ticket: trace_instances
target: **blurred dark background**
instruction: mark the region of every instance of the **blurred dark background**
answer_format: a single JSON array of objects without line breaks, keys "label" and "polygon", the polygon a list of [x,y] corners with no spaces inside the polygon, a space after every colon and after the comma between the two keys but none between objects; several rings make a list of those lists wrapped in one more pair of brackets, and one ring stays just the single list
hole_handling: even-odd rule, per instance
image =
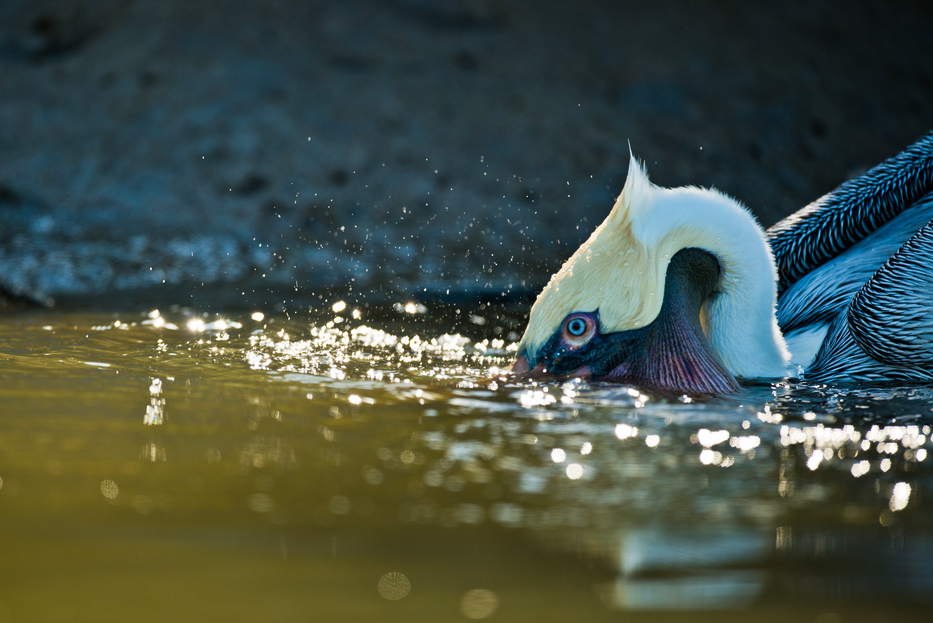
[{"label": "blurred dark background", "polygon": [[310,293],[327,288],[385,295],[523,291],[537,289],[606,215],[627,174],[629,144],[657,184],[714,186],[746,203],[766,226],[933,130],[933,10],[928,2],[838,2],[463,0],[0,0],[0,281],[10,290],[36,291],[74,300],[95,293],[203,290],[243,298],[278,289]]}]

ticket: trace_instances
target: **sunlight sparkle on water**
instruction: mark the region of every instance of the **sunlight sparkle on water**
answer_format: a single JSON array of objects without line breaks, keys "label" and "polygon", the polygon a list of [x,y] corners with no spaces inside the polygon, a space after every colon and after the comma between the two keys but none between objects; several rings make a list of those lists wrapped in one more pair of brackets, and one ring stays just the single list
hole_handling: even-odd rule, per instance
[{"label": "sunlight sparkle on water", "polygon": [[907,506],[911,492],[911,487],[909,483],[905,482],[899,482],[894,485],[889,505],[890,510],[895,512],[903,510]]},{"label": "sunlight sparkle on water", "polygon": [[142,324],[150,324],[156,328],[162,328],[166,326],[165,320],[161,316],[157,316],[153,318],[151,316],[149,320],[145,320]]},{"label": "sunlight sparkle on water", "polygon": [[437,379],[484,376],[489,368],[506,362],[503,340],[489,340],[471,347],[471,340],[458,334],[444,334],[426,339],[417,334],[396,334],[366,325],[357,325],[343,317],[338,324],[336,318],[306,329],[307,335],[303,340],[281,329],[273,333],[262,329],[251,332],[245,358],[251,369],[327,376],[334,379],[352,379],[360,375],[371,380],[383,380],[391,383],[412,382],[398,374],[400,369]]},{"label": "sunlight sparkle on water", "polygon": [[727,430],[722,430],[712,431],[705,428],[700,428],[697,433],[697,441],[703,446],[709,448],[729,440],[730,434]]},{"label": "sunlight sparkle on water", "polygon": [[392,306],[398,313],[415,314],[423,314],[427,312],[427,307],[420,303],[412,302],[405,303],[396,303]]},{"label": "sunlight sparkle on water", "polygon": [[581,478],[584,474],[584,467],[577,463],[572,463],[567,466],[566,470],[566,474],[569,479],[573,480],[577,480]]},{"label": "sunlight sparkle on water", "polygon": [[702,464],[706,465],[710,465],[714,464],[717,465],[721,463],[723,459],[722,453],[706,448],[700,452],[699,459]]},{"label": "sunlight sparkle on water", "polygon": [[522,406],[527,407],[545,406],[556,402],[557,400],[554,396],[542,390],[528,390],[521,393],[519,400]]},{"label": "sunlight sparkle on water", "polygon": [[178,327],[175,323],[167,322],[158,309],[150,311],[147,315],[147,319],[141,322],[142,325],[150,325],[159,329],[164,328],[177,331]]},{"label": "sunlight sparkle on water", "polygon": [[853,464],[851,470],[852,475],[857,478],[868,473],[870,469],[870,465],[869,461],[865,460],[861,460]]},{"label": "sunlight sparkle on water", "polygon": [[637,435],[638,429],[630,425],[624,423],[620,423],[615,426],[614,431],[615,435],[618,439],[622,440],[635,437]]},{"label": "sunlight sparkle on water", "polygon": [[[819,423],[811,426],[783,424],[780,428],[780,444],[784,447],[799,445],[803,447],[807,456],[806,467],[812,471],[830,464],[837,463],[857,478],[869,472],[873,458],[880,458],[876,466],[883,472],[890,470],[893,464],[890,457],[898,456],[902,461],[919,462],[926,458],[927,450],[923,446],[930,440],[921,427],[914,425],[874,425],[863,433],[850,424],[834,427]],[[860,454],[867,454],[868,458],[848,459]]]},{"label": "sunlight sparkle on water", "polygon": [[[918,570],[929,557],[929,428],[921,417],[933,395],[912,389],[898,400],[898,410],[885,411],[886,396],[848,392],[844,399],[865,411],[841,412],[810,388],[753,388],[740,402],[650,398],[637,390],[580,380],[538,382],[496,377],[511,364],[510,325],[486,314],[486,323],[454,335],[448,318],[414,317],[410,311],[364,307],[361,322],[350,304],[335,310],[331,301],[302,315],[233,314],[223,318],[180,307],[122,319],[111,314],[65,323],[53,318],[28,326],[36,356],[23,359],[14,343],[10,374],[18,409],[45,401],[44,378],[72,381],[40,427],[27,431],[23,418],[10,418],[0,444],[5,462],[0,503],[18,514],[9,534],[37,522],[40,541],[56,516],[62,531],[108,514],[106,529],[125,536],[116,567],[151,532],[144,545],[163,547],[165,528],[179,529],[179,560],[155,581],[172,583],[172,570],[189,568],[192,544],[220,521],[237,551],[259,533],[258,556],[287,554],[293,571],[313,558],[315,576],[342,585],[347,577],[385,614],[415,589],[419,604],[439,596],[446,613],[474,620],[506,615],[522,602],[512,586],[512,554],[530,549],[533,573],[541,566],[536,543],[573,555],[558,559],[542,597],[581,575],[585,595],[593,596],[592,569],[605,570],[600,587],[625,586],[626,596],[613,606],[632,608],[638,594],[655,608],[696,607],[698,594],[729,608],[735,595],[719,592],[734,585],[756,591],[806,582],[807,596],[820,603],[819,587],[869,586],[877,575],[884,591]],[[430,546],[428,526],[442,527],[448,536],[433,558],[404,563],[405,551]],[[425,568],[443,574],[453,559],[476,566],[459,586],[423,576]],[[21,379],[31,383],[38,402],[20,390]],[[376,545],[371,560],[360,555],[369,540]],[[38,554],[24,545],[19,557],[27,562]],[[511,558],[500,564],[487,553],[500,551]],[[86,361],[109,363],[111,368],[88,368]],[[926,582],[917,589],[921,600],[930,594]],[[456,556],[469,551],[487,552],[482,557]],[[94,401],[80,395],[90,385]]]},{"label": "sunlight sparkle on water", "polygon": [[812,470],[816,470],[819,466],[823,459],[823,455],[822,451],[816,451],[811,454],[806,463],[808,469]]},{"label": "sunlight sparkle on water", "polygon": [[770,405],[766,405],[762,411],[757,414],[758,419],[763,422],[767,423],[774,424],[780,423],[783,419],[782,414],[773,412],[771,410]]},{"label": "sunlight sparkle on water", "polygon": [[637,408],[642,408],[649,401],[649,397],[641,392],[634,388],[627,388],[627,394],[634,399],[633,406]]},{"label": "sunlight sparkle on water", "polygon": [[[335,419],[371,418],[365,405],[405,402],[420,409],[419,416],[437,418],[445,389],[429,387],[425,378],[457,374],[456,395],[445,400],[465,418],[449,432],[425,431],[421,447],[407,445],[391,448],[383,465],[364,464],[358,474],[367,487],[385,485],[396,468],[424,469],[405,489],[415,501],[399,515],[405,521],[458,525],[492,521],[508,524],[542,520],[532,511],[509,503],[463,501],[444,508],[419,501],[426,488],[453,494],[470,490],[474,484],[496,483],[506,473],[516,491],[540,496],[562,481],[597,481],[591,474],[617,471],[617,478],[639,479],[653,470],[648,452],[660,447],[663,436],[665,451],[650,454],[672,462],[678,456],[693,456],[686,464],[748,470],[751,463],[774,459],[776,450],[789,467],[778,478],[780,496],[815,500],[819,492],[805,480],[834,469],[852,479],[871,474],[885,479],[876,494],[888,514],[911,506],[911,492],[891,481],[907,463],[926,460],[930,427],[896,424],[866,426],[832,425],[833,419],[808,411],[801,415],[781,405],[782,416],[767,405],[757,407],[733,422],[710,420],[705,428],[682,422],[679,430],[671,410],[693,408],[682,401],[672,407],[660,400],[646,407],[649,398],[635,388],[621,388],[608,395],[630,411],[621,421],[603,420],[604,432],[618,440],[641,439],[644,444],[606,444],[592,457],[599,433],[587,411],[602,408],[605,394],[581,380],[518,386],[493,377],[507,367],[510,344],[500,338],[472,339],[459,335],[432,335],[421,326],[392,330],[359,324],[347,316],[341,324],[329,316],[307,324],[274,320],[241,335],[231,329],[242,326],[226,318],[211,319],[183,310],[164,315],[154,310],[139,324],[164,331],[171,320],[196,332],[200,352],[218,353],[219,334],[199,335],[230,328],[230,345],[241,339],[241,353],[252,369],[302,373],[288,379],[305,383],[324,383],[319,390],[302,389],[301,396]],[[252,469],[294,465],[297,457],[285,441],[258,437],[246,444],[237,455],[241,464]],[[147,425],[161,424],[166,410],[162,378],[150,377],[140,396]],[[512,418],[489,418],[489,412],[532,409],[530,421],[547,428],[525,428]],[[139,455],[149,462],[166,460],[165,444],[152,440]],[[329,424],[319,429],[322,440],[336,449],[342,438],[339,428]],[[516,429],[504,437],[535,455],[533,460],[513,454],[503,442],[503,431]],[[157,352],[179,353],[171,337],[160,332]],[[459,439],[459,435],[473,435],[489,429],[489,439]],[[271,517],[281,505],[259,505],[256,498],[251,506],[272,509],[263,512]],[[606,499],[626,499],[622,491],[608,493]],[[432,462],[431,452],[447,453],[442,461]],[[336,503],[327,506],[334,516],[344,507]],[[157,505],[153,496],[150,504],[140,506],[152,513]],[[558,524],[570,523],[571,518],[552,518]],[[566,427],[571,436],[554,435]],[[271,408],[260,417],[273,417]],[[440,418],[433,426],[446,426]]]},{"label": "sunlight sparkle on water", "polygon": [[752,435],[754,436],[745,436],[733,437],[729,440],[731,446],[738,449],[742,452],[748,452],[759,446],[761,442],[760,437]]},{"label": "sunlight sparkle on water", "polygon": [[162,394],[162,381],[158,378],[153,378],[149,389],[150,397],[150,403],[146,408],[146,412],[144,416],[144,424],[148,426],[155,426],[163,424],[164,420],[164,414],[165,400]]}]

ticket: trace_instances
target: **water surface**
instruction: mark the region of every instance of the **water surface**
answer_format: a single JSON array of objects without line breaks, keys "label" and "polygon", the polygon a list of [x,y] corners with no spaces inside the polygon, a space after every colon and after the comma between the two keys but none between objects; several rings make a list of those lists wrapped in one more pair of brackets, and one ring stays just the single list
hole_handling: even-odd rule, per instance
[{"label": "water surface", "polygon": [[3,317],[0,362],[0,621],[228,620],[232,621],[683,620],[774,620],[811,621],[926,620],[933,601],[932,389],[920,387],[838,388],[786,383],[751,386],[737,399],[700,401],[649,396],[632,388],[582,382],[514,383],[502,374],[510,362],[523,319],[513,311],[482,307],[430,309],[416,303],[364,308],[339,303],[321,310],[284,314],[206,314],[187,309],[123,313],[33,313]]}]

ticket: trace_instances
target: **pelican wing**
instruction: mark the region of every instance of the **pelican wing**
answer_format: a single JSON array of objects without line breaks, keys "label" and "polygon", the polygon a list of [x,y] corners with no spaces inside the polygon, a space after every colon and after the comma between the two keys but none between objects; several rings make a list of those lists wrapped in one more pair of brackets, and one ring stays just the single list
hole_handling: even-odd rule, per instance
[{"label": "pelican wing", "polygon": [[930,221],[913,236],[891,257],[881,267],[855,295],[847,309],[846,319],[853,338],[863,350],[876,360],[889,365],[918,367],[933,365],[933,221]]},{"label": "pelican wing", "polygon": [[887,223],[841,253],[836,257],[803,276],[781,293],[777,309],[778,323],[785,335],[816,325],[828,323],[845,310],[851,300],[865,284],[904,244],[933,218],[933,193],[930,193]]},{"label": "pelican wing", "polygon": [[766,233],[774,255],[778,271],[778,289],[782,292],[802,277],[835,257],[885,224],[933,190],[933,133],[930,133],[897,155],[880,164],[861,176],[845,182],[835,190],[774,225]]}]

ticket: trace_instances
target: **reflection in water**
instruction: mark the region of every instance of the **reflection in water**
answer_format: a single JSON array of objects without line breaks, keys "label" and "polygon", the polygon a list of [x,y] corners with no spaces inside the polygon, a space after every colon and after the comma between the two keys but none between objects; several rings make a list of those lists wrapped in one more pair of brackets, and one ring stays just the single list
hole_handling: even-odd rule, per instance
[{"label": "reflection in water", "polygon": [[[837,389],[784,383],[750,388],[740,398],[718,401],[668,400],[629,388],[573,381],[517,384],[504,375],[515,346],[500,337],[511,325],[480,308],[460,314],[465,322],[456,334],[417,303],[375,313],[339,302],[324,319],[291,319],[255,313],[239,319],[154,310],[140,318],[25,318],[3,349],[1,402],[20,416],[0,419],[0,455],[6,483],[0,481],[0,533],[34,535],[22,545],[6,536],[2,544],[14,566],[25,567],[49,534],[63,535],[53,546],[64,552],[100,532],[110,549],[96,547],[101,569],[117,568],[140,547],[178,551],[138,581],[162,585],[191,564],[189,550],[197,542],[210,569],[191,575],[216,603],[236,602],[236,591],[223,582],[204,588],[238,563],[238,574],[276,573],[284,604],[306,599],[332,612],[379,619],[390,601],[416,606],[434,617],[511,618],[521,609],[547,621],[567,607],[566,620],[594,619],[617,610],[764,608],[843,607],[864,603],[894,608],[928,607],[933,591],[933,514],[929,499],[932,391],[922,388]],[[81,619],[49,610],[39,579],[12,584],[13,572],[0,570],[0,601],[34,619]],[[79,583],[78,557],[47,554]],[[270,559],[290,566],[277,571],[262,568]],[[313,582],[289,584],[297,569]],[[139,423],[140,397],[149,394],[143,422]],[[226,618],[248,619],[242,607]],[[85,603],[76,587],[73,604]]]},{"label": "reflection in water", "polygon": [[766,576],[760,566],[770,553],[772,540],[767,531],[736,527],[728,530],[707,529],[698,531],[669,530],[646,528],[620,531],[617,536],[619,543],[619,579],[613,584],[609,595],[615,606],[627,609],[716,609],[746,607],[764,591]]},{"label": "reflection in water", "polygon": [[149,425],[160,425],[164,423],[164,414],[165,400],[162,394],[162,381],[158,378],[154,378],[149,388],[150,402],[146,409],[146,413],[144,417],[144,424]]}]

